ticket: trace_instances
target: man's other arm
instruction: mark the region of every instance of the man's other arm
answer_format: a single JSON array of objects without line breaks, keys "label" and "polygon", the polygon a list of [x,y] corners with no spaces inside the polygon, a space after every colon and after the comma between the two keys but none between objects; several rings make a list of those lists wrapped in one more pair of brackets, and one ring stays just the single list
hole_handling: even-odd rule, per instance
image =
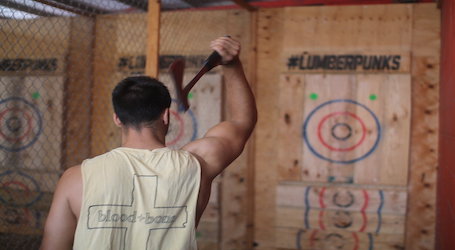
[{"label": "man's other arm", "polygon": [[75,230],[77,225],[77,219],[74,213],[74,204],[73,207],[69,199],[72,197],[76,197],[81,196],[82,184],[80,165],[66,170],[58,182],[49,213],[46,221],[43,239],[40,250],[68,250],[72,249]]}]

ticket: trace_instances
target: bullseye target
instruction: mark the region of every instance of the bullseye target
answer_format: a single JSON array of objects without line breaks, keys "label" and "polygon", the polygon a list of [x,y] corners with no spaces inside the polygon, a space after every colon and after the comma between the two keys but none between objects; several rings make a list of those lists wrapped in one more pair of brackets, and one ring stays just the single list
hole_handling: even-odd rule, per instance
[{"label": "bullseye target", "polygon": [[18,97],[11,97],[1,100],[0,101],[0,149],[3,149],[7,151],[15,152],[20,151],[32,145],[38,138],[42,131],[42,118],[40,112],[33,104],[22,98]]},{"label": "bullseye target", "polygon": [[190,109],[185,112],[179,112],[177,102],[176,100],[172,100],[172,103],[170,111],[170,125],[168,133],[166,137],[167,146],[175,148],[179,148],[187,143],[196,139],[198,131],[197,121],[195,116],[191,109]]},{"label": "bullseye target", "polygon": [[303,129],[303,134],[304,140],[310,151],[316,156],[321,159],[332,163],[345,164],[350,164],[364,159],[374,152],[378,145],[381,137],[381,128],[379,120],[372,110],[366,106],[353,100],[345,99],[336,99],[321,104],[311,111],[304,122]]},{"label": "bullseye target", "polygon": [[296,249],[340,249],[346,250],[369,249],[375,249],[374,241],[374,237],[372,233],[364,234],[359,234],[356,232],[333,231],[315,230],[310,231],[301,229],[297,232],[296,239]]},{"label": "bullseye target", "polygon": [[40,187],[36,180],[32,177],[20,171],[7,170],[0,174],[0,202],[6,205],[14,207],[28,207],[32,205],[41,198],[42,194]]}]

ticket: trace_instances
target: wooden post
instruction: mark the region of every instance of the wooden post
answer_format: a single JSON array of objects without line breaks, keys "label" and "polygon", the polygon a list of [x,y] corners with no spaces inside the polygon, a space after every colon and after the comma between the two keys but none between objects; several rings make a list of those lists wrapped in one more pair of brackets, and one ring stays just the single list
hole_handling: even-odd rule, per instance
[{"label": "wooden post", "polygon": [[[440,48],[441,14],[434,3],[413,5],[413,19],[411,52],[412,52],[412,107],[410,161],[407,210],[406,223],[406,249],[420,249],[425,250],[434,249],[436,231],[435,233],[436,213],[436,189],[439,149],[438,145],[439,117],[443,117],[443,108],[439,109],[438,103],[439,99],[439,76]],[[435,249],[444,249],[441,244],[441,248]]]},{"label": "wooden post", "polygon": [[65,94],[65,108],[63,121],[64,125],[64,136],[63,149],[64,153],[62,154],[63,160],[62,168],[65,169],[81,163],[85,159],[90,157],[90,147],[83,147],[82,145],[90,145],[90,134],[91,100],[92,71],[91,62],[93,58],[94,35],[95,25],[94,19],[82,17],[70,18],[70,38],[68,56],[66,89]]},{"label": "wooden post", "polygon": [[148,6],[147,21],[148,22],[147,29],[147,40],[146,63],[145,74],[149,76],[157,78],[158,76],[159,67],[158,63],[159,57],[159,44],[160,36],[159,37],[160,30],[160,10],[161,4],[160,0],[149,0]]}]

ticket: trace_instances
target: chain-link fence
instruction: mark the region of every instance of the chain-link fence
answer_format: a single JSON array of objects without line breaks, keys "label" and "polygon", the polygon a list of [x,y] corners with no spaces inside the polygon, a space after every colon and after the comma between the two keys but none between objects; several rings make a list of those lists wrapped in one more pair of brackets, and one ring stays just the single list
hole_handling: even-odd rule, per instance
[{"label": "chain-link fence", "polygon": [[[0,5],[0,249],[37,249],[41,243],[42,232],[57,181],[65,169],[81,163],[85,159],[103,153],[120,145],[121,140],[119,131],[112,122],[111,90],[119,80],[131,74],[143,74],[145,69],[147,41],[147,0],[1,0]],[[160,79],[167,84],[173,96],[173,87],[166,69],[175,58],[184,58],[186,62],[185,83],[199,70],[210,51],[209,42],[216,37],[229,34],[240,40],[249,39],[242,36],[248,31],[245,12],[235,11],[206,11],[193,9],[213,5],[217,2],[203,0],[191,1],[176,1],[162,2],[160,41]],[[192,108],[187,112],[178,112],[176,100],[173,101],[170,132],[167,138],[168,146],[177,147],[202,136],[209,127],[221,120],[222,94],[222,76],[216,68],[212,73],[204,76],[188,97]],[[216,181],[210,202],[199,228],[200,248],[215,249],[219,238],[219,205]],[[232,34],[233,26],[236,33]]]},{"label": "chain-link fence", "polygon": [[[6,0],[0,2],[0,176],[0,249],[38,249],[41,241],[42,232],[56,184],[62,172],[72,165],[80,164],[83,159],[93,156],[95,147],[100,147],[99,151],[110,149],[106,141],[100,141],[94,134],[95,125],[107,116],[96,117],[98,111],[108,112],[111,108],[108,95],[99,98],[100,93],[96,86],[100,85],[107,88],[115,84],[112,72],[104,70],[112,65],[117,55],[114,51],[141,46],[133,40],[129,43],[118,43],[111,37],[117,34],[109,29],[119,30],[116,25],[117,16],[126,16],[118,12],[131,12],[131,16],[138,15],[146,8],[148,2],[139,0],[127,4],[111,0],[91,1]],[[143,25],[139,27],[122,27],[125,36],[133,37],[142,34],[137,40],[145,40]],[[93,107],[100,104],[98,110]],[[97,33],[103,34],[97,38]],[[100,100],[106,103],[99,104]],[[118,137],[117,133],[112,137]]]}]

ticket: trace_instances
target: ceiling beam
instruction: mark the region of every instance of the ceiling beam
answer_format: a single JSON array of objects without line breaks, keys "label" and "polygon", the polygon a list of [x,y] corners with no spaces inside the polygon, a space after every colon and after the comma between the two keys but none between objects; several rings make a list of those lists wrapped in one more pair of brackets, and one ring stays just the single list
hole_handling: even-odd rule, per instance
[{"label": "ceiling beam", "polygon": [[91,17],[95,16],[95,14],[84,10],[72,8],[62,4],[56,3],[52,1],[44,0],[33,0],[52,7],[55,8],[69,12],[79,15],[84,16]]},{"label": "ceiling beam", "polygon": [[86,3],[73,0],[53,0],[53,1],[64,5],[69,6],[76,9],[81,10],[85,12],[91,13],[95,15],[103,14],[107,14],[111,13],[111,12],[101,9],[98,8],[94,6],[87,4]]},{"label": "ceiling beam", "polygon": [[148,3],[147,1],[129,0],[115,0],[117,1],[130,6],[134,7],[134,8],[142,10],[146,12],[148,11]]},{"label": "ceiling beam", "polygon": [[24,12],[40,16],[48,17],[51,16],[55,16],[54,14],[41,10],[22,4],[15,2],[7,0],[2,0],[0,3],[0,5],[14,9]]}]

